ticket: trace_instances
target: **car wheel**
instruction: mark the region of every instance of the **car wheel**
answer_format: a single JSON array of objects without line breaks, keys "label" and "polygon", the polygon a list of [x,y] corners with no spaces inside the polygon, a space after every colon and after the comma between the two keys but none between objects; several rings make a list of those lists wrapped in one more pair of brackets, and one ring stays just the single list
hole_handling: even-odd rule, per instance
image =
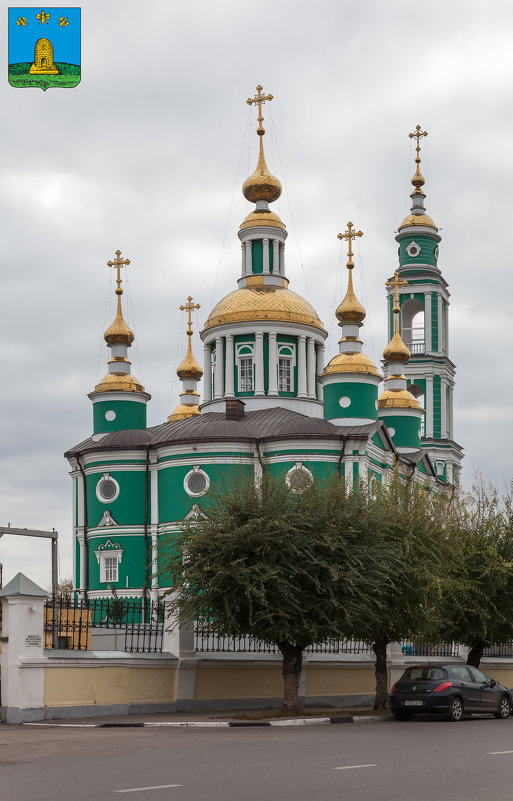
[{"label": "car wheel", "polygon": [[507,696],[503,695],[500,700],[498,710],[495,714],[496,719],[507,719],[511,712],[511,705],[510,701]]},{"label": "car wheel", "polygon": [[460,697],[456,697],[452,699],[449,708],[449,717],[451,721],[457,722],[461,720],[463,716],[464,708],[463,702]]},{"label": "car wheel", "polygon": [[410,719],[412,713],[398,711],[392,713],[395,719],[399,721],[406,721]]}]

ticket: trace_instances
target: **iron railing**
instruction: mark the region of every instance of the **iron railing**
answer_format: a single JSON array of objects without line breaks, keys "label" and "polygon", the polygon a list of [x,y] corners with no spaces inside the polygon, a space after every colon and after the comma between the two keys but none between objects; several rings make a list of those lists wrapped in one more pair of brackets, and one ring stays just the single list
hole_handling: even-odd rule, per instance
[{"label": "iron railing", "polygon": [[[276,645],[247,635],[243,636],[225,636],[216,634],[208,624],[196,623],[194,631],[195,637],[195,652],[269,653],[275,654],[279,653],[279,649]],[[305,648],[305,653],[318,654],[328,654],[349,653],[353,654],[372,653],[372,645],[360,641],[348,640],[332,640],[322,643],[314,644]]]},{"label": "iron railing", "polygon": [[124,645],[125,651],[140,653],[162,651],[163,634],[165,610],[164,603],[143,603],[142,599],[129,600],[117,597],[93,599],[86,601],[79,601],[72,598],[49,599],[45,602],[44,617],[44,647],[74,650],[91,650],[91,636],[95,629],[114,629],[124,631],[125,636]]},{"label": "iron railing", "polygon": [[430,656],[455,657],[459,656],[459,645],[455,643],[435,643],[419,642],[403,641],[401,644],[401,650],[404,656]]},{"label": "iron railing", "polygon": [[492,643],[490,646],[485,648],[483,652],[483,657],[498,658],[513,658],[513,639],[505,643],[499,644]]}]

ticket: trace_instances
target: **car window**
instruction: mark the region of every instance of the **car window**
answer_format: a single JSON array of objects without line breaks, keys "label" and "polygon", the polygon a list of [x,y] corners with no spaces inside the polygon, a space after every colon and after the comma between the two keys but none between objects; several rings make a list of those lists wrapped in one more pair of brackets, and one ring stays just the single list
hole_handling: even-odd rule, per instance
[{"label": "car window", "polygon": [[477,681],[470,676],[466,666],[453,666],[451,670],[452,677],[460,681]]},{"label": "car window", "polygon": [[476,682],[481,684],[485,684],[489,685],[490,681],[489,677],[481,671],[473,667],[469,666],[469,670],[472,676],[472,680]]},{"label": "car window", "polygon": [[440,680],[447,677],[447,673],[443,668],[430,666],[412,666],[406,670],[402,677],[403,680]]}]

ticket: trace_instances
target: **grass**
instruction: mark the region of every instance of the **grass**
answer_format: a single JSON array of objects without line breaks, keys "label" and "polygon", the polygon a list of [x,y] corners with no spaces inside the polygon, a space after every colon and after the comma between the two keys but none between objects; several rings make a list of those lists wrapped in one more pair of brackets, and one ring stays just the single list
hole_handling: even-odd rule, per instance
[{"label": "grass", "polygon": [[69,88],[75,87],[80,82],[81,76],[81,70],[80,66],[61,62],[55,62],[56,67],[59,71],[59,75],[30,75],[29,71],[31,66],[30,62],[14,64],[9,65],[9,84],[17,88],[36,87],[44,90],[52,87]]}]

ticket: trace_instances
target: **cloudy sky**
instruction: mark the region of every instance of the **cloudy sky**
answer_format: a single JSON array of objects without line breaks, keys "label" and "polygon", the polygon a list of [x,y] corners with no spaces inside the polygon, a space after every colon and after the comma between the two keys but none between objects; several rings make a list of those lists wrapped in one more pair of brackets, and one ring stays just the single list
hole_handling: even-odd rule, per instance
[{"label": "cloudy sky", "polygon": [[[335,307],[343,296],[346,277],[338,235],[349,219],[365,233],[356,246],[355,287],[369,314],[362,332],[365,350],[377,363],[387,342],[384,283],[396,266],[395,230],[409,210],[414,148],[407,134],[419,124],[428,131],[423,157],[428,212],[441,229],[440,265],[451,291],[451,357],[456,365],[455,438],[465,449],[463,481],[469,487],[476,469],[501,486],[511,481],[512,299],[511,188],[513,184],[513,6],[504,0],[432,0],[427,5],[404,0],[316,0],[261,0],[256,5],[234,0],[188,3],[123,0],[82,1],[82,81],[76,89],[14,89],[7,82],[7,3],[0,11],[1,110],[0,161],[0,361],[2,381],[0,404],[0,525],[59,530],[61,575],[71,575],[71,484],[62,452],[91,434],[92,410],[87,395],[106,371],[107,351],[102,334],[114,317],[113,276],[105,265],[118,247],[130,260],[124,315],[137,336],[131,352],[134,373],[153,396],[149,406],[149,424],[162,423],[178,401],[176,369],[185,351],[185,320],[178,307],[190,293],[201,306],[194,327],[199,330],[214,302],[233,289],[241,268],[237,228],[249,209],[239,187],[256,165],[256,113],[244,102],[259,82],[275,99],[265,107],[267,164],[285,186],[275,208],[288,227],[287,268],[291,288],[311,301],[330,333],[328,357],[336,351]],[[5,536],[0,542],[5,582],[20,570],[45,587],[50,581],[50,543]],[[194,336],[196,356],[201,360],[199,337]]]}]

